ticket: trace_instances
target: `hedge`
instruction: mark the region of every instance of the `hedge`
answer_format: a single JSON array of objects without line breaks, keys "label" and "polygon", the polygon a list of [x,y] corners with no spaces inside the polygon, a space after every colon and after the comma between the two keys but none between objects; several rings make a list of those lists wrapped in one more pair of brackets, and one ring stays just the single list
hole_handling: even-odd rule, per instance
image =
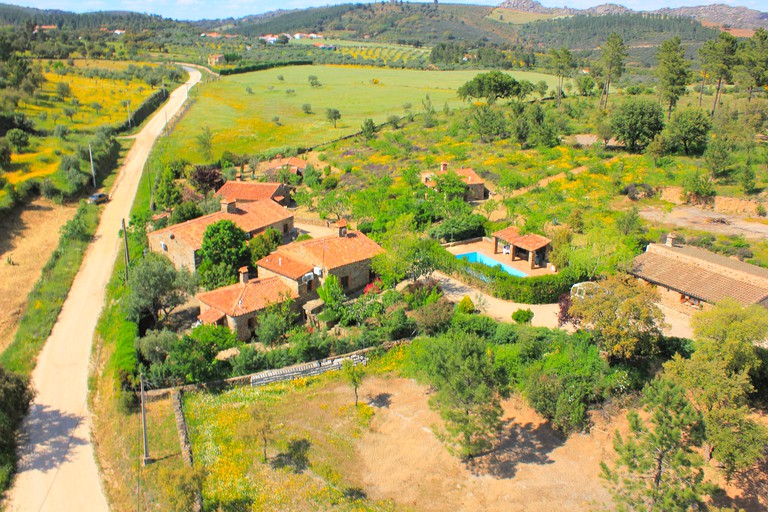
[{"label": "hedge", "polygon": [[478,287],[498,298],[526,304],[542,304],[555,303],[563,293],[568,292],[574,284],[583,280],[586,277],[568,268],[556,274],[531,277],[518,277],[510,275],[498,267],[489,267],[479,263],[470,263],[464,260],[455,260],[455,266],[441,270],[451,272],[462,280],[470,284]]},{"label": "hedge", "polygon": [[161,88],[143,102],[131,115],[127,120],[114,127],[117,132],[123,132],[139,125],[156,110],[159,106],[163,104],[169,96],[168,90],[164,88]]},{"label": "hedge", "polygon": [[214,69],[218,74],[223,76],[246,73],[255,71],[259,71],[279,67],[306,65],[311,65],[315,63],[311,60],[301,60],[297,61],[281,61],[267,62],[235,67],[236,68]]}]

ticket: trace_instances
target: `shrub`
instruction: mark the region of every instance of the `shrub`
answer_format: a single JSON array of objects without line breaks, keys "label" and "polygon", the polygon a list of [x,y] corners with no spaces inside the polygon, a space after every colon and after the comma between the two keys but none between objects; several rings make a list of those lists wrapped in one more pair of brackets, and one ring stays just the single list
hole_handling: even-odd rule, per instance
[{"label": "shrub", "polygon": [[414,316],[420,332],[427,335],[432,335],[446,330],[450,323],[453,316],[453,308],[452,303],[441,297],[438,301],[428,307],[422,307],[414,312]]},{"label": "shrub", "polygon": [[473,302],[469,296],[465,295],[457,305],[457,312],[462,313],[470,314],[475,312],[475,306]]},{"label": "shrub", "polygon": [[451,329],[457,331],[471,334],[475,334],[484,338],[489,339],[493,337],[497,330],[498,323],[490,317],[481,315],[467,314],[458,312],[453,317],[451,321]]},{"label": "shrub", "polygon": [[531,309],[527,308],[528,309],[519,309],[514,312],[511,317],[516,323],[521,324],[529,324],[533,320],[534,314]]},{"label": "shrub", "polygon": [[0,365],[0,490],[8,487],[15,463],[15,455],[17,435],[17,430],[27,413],[34,394],[29,385],[28,378],[9,371]]},{"label": "shrub", "polygon": [[417,324],[415,320],[407,316],[403,308],[399,308],[385,318],[384,329],[389,340],[397,340],[409,337],[414,335],[417,329]]},{"label": "shrub", "polygon": [[470,214],[466,215],[458,215],[447,220],[429,230],[429,235],[433,238],[440,240],[450,241],[463,240],[484,235],[484,225],[487,220],[485,217],[479,214]]}]

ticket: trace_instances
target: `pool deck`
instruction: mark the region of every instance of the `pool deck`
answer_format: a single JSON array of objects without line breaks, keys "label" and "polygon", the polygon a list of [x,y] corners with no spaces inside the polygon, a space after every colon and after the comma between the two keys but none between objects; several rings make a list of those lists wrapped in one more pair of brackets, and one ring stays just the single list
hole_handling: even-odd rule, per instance
[{"label": "pool deck", "polygon": [[509,266],[524,273],[530,277],[553,274],[553,272],[547,268],[542,268],[530,269],[529,261],[520,260],[512,261],[511,255],[499,253],[494,254],[494,247],[493,242],[484,240],[480,241],[445,248],[453,254],[456,255],[474,252],[479,252],[494,260]]}]

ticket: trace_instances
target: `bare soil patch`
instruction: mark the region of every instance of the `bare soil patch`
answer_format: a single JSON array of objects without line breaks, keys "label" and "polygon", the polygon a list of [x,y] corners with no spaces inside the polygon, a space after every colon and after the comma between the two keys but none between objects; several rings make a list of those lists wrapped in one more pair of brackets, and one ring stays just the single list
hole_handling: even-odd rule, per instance
[{"label": "bare soil patch", "polygon": [[372,379],[363,382],[362,392],[372,406],[379,404],[369,431],[358,443],[358,450],[364,465],[364,488],[371,499],[393,499],[399,505],[422,511],[516,511],[587,510],[609,504],[610,497],[598,478],[600,461],[612,457],[611,437],[616,426],[594,428],[589,435],[576,434],[566,439],[551,429],[548,424],[519,398],[514,397],[504,402],[504,427],[500,442],[493,451],[466,464],[450,454],[433,432],[433,425],[442,423],[439,415],[429,408],[426,388],[406,379]]},{"label": "bare soil patch", "polygon": [[[492,451],[466,463],[451,455],[435,434],[433,426],[443,424],[438,414],[430,409],[428,388],[406,379],[370,377],[361,386],[361,397],[376,410],[369,429],[357,442],[360,484],[369,498],[377,500],[393,500],[399,509],[425,511],[574,511],[612,509],[611,497],[599,478],[601,461],[612,462],[615,456],[612,443],[616,429],[624,436],[628,433],[627,411],[614,404],[591,414],[593,425],[589,432],[564,438],[519,397],[515,396],[503,402],[504,424],[499,441]],[[729,485],[713,466],[705,466],[706,477],[726,491],[715,499],[715,505],[758,512],[768,508],[768,463],[764,462],[757,467],[738,474]]]},{"label": "bare soil patch", "polygon": [[[721,213],[690,206],[675,207],[668,211],[658,207],[650,206],[642,209],[639,214],[644,219],[678,227],[684,227],[724,235],[741,235],[749,239],[763,239],[768,237],[768,225],[758,222],[750,222],[746,217],[733,214]],[[712,219],[718,219],[723,218],[727,220],[727,224],[712,222]]]},{"label": "bare soil patch", "polygon": [[[43,268],[58,244],[60,228],[75,214],[77,205],[60,205],[43,198],[38,198],[27,205],[19,208],[0,219],[0,353],[12,340],[23,312],[26,306],[27,296],[40,276]],[[8,263],[9,257],[14,264]]]}]

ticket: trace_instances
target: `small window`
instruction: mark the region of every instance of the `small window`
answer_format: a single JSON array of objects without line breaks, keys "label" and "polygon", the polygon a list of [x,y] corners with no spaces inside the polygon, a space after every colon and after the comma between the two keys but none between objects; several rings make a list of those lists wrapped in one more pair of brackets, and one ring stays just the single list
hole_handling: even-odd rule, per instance
[{"label": "small window", "polygon": [[167,244],[166,246],[165,242],[160,242],[161,249],[164,251],[167,251],[168,249]]},{"label": "small window", "polygon": [[342,288],[347,289],[349,286],[349,276],[344,276],[340,278],[340,283],[342,287]]}]

